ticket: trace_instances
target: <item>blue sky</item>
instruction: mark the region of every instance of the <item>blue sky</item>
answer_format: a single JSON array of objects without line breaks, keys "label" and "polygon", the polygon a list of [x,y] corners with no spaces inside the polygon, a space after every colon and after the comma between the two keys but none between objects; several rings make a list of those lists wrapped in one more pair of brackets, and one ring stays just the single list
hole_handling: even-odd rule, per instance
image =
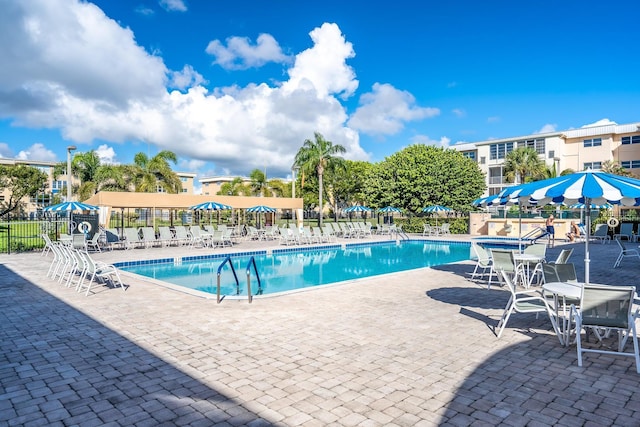
[{"label": "blue sky", "polygon": [[441,146],[575,128],[607,119],[621,124],[639,121],[640,82],[638,53],[640,2],[630,0],[607,3],[592,1],[404,1],[307,1],[111,0],[80,1],[74,0],[0,0],[0,58],[0,156],[53,161],[65,161],[67,145],[76,145],[79,152],[95,149],[106,163],[130,163],[138,151],[154,156],[159,150],[172,150],[180,159],[174,170],[205,176],[248,174],[254,167],[266,170],[268,177],[287,177],[297,149],[317,131],[333,142],[347,147],[347,159],[378,161],[415,142]]}]

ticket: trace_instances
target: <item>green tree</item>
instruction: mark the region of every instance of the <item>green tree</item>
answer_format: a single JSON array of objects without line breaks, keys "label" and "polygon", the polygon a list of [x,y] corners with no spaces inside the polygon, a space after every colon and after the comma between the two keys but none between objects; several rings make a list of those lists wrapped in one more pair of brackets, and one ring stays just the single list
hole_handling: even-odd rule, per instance
[{"label": "green tree", "polygon": [[633,177],[634,175],[624,168],[616,161],[608,160],[601,163],[601,170],[604,172],[617,175],[624,176]]},{"label": "green tree", "polygon": [[332,167],[335,164],[345,160],[337,154],[344,154],[346,150],[342,145],[334,144],[330,141],[325,140],[319,132],[314,132],[315,140],[308,139],[304,141],[303,145],[296,154],[294,163],[300,170],[302,174],[302,185],[304,188],[304,176],[316,174],[318,181],[318,206],[319,210],[318,225],[322,227],[323,205],[323,177],[325,169]]},{"label": "green tree", "polygon": [[231,195],[235,196],[246,195],[251,195],[251,189],[247,187],[241,177],[236,177],[230,182],[226,182],[221,185],[220,189],[217,194],[220,195]]},{"label": "green tree", "polygon": [[45,173],[36,168],[24,165],[0,165],[0,190],[5,190],[9,193],[8,198],[0,202],[0,217],[1,217],[23,206],[22,198],[29,197],[35,197],[46,185],[48,177]]},{"label": "green tree", "polygon": [[163,150],[151,158],[142,152],[138,153],[134,156],[134,163],[130,172],[133,178],[136,192],[157,192],[158,186],[162,186],[167,193],[176,194],[182,191],[182,185],[180,179],[177,175],[171,168],[169,161],[177,164],[177,156],[172,151]]},{"label": "green tree", "polygon": [[373,169],[373,165],[370,162],[345,160],[342,164],[332,167],[329,172],[327,181],[328,185],[327,195],[336,216],[339,209],[347,207],[356,204],[366,205],[371,207],[375,207],[368,198],[365,189],[366,182]]},{"label": "green tree", "polygon": [[250,185],[253,195],[258,196],[271,196],[271,191],[268,185],[267,178],[265,173],[259,169],[255,169],[251,171],[251,172],[249,177],[251,181]]},{"label": "green tree", "polygon": [[271,191],[273,196],[282,197],[291,197],[292,194],[291,183],[287,183],[279,179],[275,178],[270,180],[269,180],[267,184]]},{"label": "green tree", "polygon": [[530,147],[520,147],[506,154],[504,165],[505,177],[510,181],[518,184],[545,177],[546,165],[540,158],[536,150]]},{"label": "green tree", "polygon": [[423,207],[437,204],[449,207],[457,211],[463,212],[472,209],[471,202],[482,194],[486,187],[484,176],[477,163],[455,150],[441,148],[416,143],[386,158],[381,162],[374,165],[364,187],[367,200],[374,206],[378,207],[392,205],[408,212],[421,212]]},{"label": "green tree", "polygon": [[101,190],[122,191],[128,190],[128,183],[126,179],[126,169],[118,165],[107,165],[103,164],[95,150],[91,150],[83,153],[76,153],[71,162],[72,174],[78,177],[80,181],[79,187],[73,189],[79,200],[86,200]]}]

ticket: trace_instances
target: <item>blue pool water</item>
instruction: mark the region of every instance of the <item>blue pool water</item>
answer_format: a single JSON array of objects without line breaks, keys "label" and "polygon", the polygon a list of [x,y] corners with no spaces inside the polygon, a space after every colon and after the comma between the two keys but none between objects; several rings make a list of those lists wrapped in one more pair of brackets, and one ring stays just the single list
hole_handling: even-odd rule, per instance
[{"label": "blue pool water", "polygon": [[[349,245],[344,249],[339,246],[315,248],[311,250],[292,250],[288,249],[274,250],[272,254],[263,253],[253,253],[261,281],[262,294],[273,294],[378,275],[450,263],[469,259],[469,244],[464,242],[439,242],[416,240],[397,242]],[[225,258],[220,255],[214,257],[193,257],[189,259],[184,258],[178,261],[171,259],[122,264],[118,266],[123,270],[172,284],[212,294],[216,294],[218,268]],[[237,294],[246,296],[246,271],[251,255],[232,255],[231,258],[239,280],[240,286],[238,290],[231,270],[227,264],[223,267],[220,274],[222,295],[232,296]],[[258,294],[258,287],[252,269],[251,286],[252,294]]]}]

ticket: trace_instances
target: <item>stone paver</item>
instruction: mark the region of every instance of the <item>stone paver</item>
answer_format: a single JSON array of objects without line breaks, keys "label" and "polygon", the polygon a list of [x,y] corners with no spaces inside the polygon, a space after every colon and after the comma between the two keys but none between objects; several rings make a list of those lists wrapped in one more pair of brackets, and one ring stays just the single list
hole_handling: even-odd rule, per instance
[{"label": "stone paver", "polygon": [[[474,264],[470,262],[428,268],[277,297],[216,303],[124,274],[127,290],[99,288],[88,298],[45,277],[51,258],[32,253],[0,256],[0,426],[35,425],[325,426],[540,425],[637,425],[640,418],[640,389],[632,358],[587,354],[583,368],[578,367],[574,347],[560,347],[547,319],[515,314],[499,340],[493,330],[509,297],[500,287],[489,290],[467,280]],[[611,267],[618,253],[616,245],[591,244],[591,282],[614,284],[638,284],[638,263],[627,258],[615,271]],[[208,249],[152,248],[96,254],[94,258],[108,262],[207,253]],[[576,242],[571,260],[576,264],[579,278],[583,277],[584,244]],[[242,242],[237,251],[269,244]],[[549,250],[549,260],[554,258],[565,243]]]}]

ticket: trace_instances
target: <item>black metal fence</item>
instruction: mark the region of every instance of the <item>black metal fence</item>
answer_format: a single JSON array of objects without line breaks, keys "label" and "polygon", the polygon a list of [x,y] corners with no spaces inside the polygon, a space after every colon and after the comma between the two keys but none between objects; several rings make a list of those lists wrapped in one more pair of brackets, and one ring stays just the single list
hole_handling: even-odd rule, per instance
[{"label": "black metal fence", "polygon": [[41,235],[46,234],[53,240],[57,240],[60,235],[68,232],[68,221],[56,220],[33,220],[31,221],[17,220],[15,221],[4,221],[0,222],[0,253],[10,254],[10,253],[40,250],[44,247],[45,242]]}]

